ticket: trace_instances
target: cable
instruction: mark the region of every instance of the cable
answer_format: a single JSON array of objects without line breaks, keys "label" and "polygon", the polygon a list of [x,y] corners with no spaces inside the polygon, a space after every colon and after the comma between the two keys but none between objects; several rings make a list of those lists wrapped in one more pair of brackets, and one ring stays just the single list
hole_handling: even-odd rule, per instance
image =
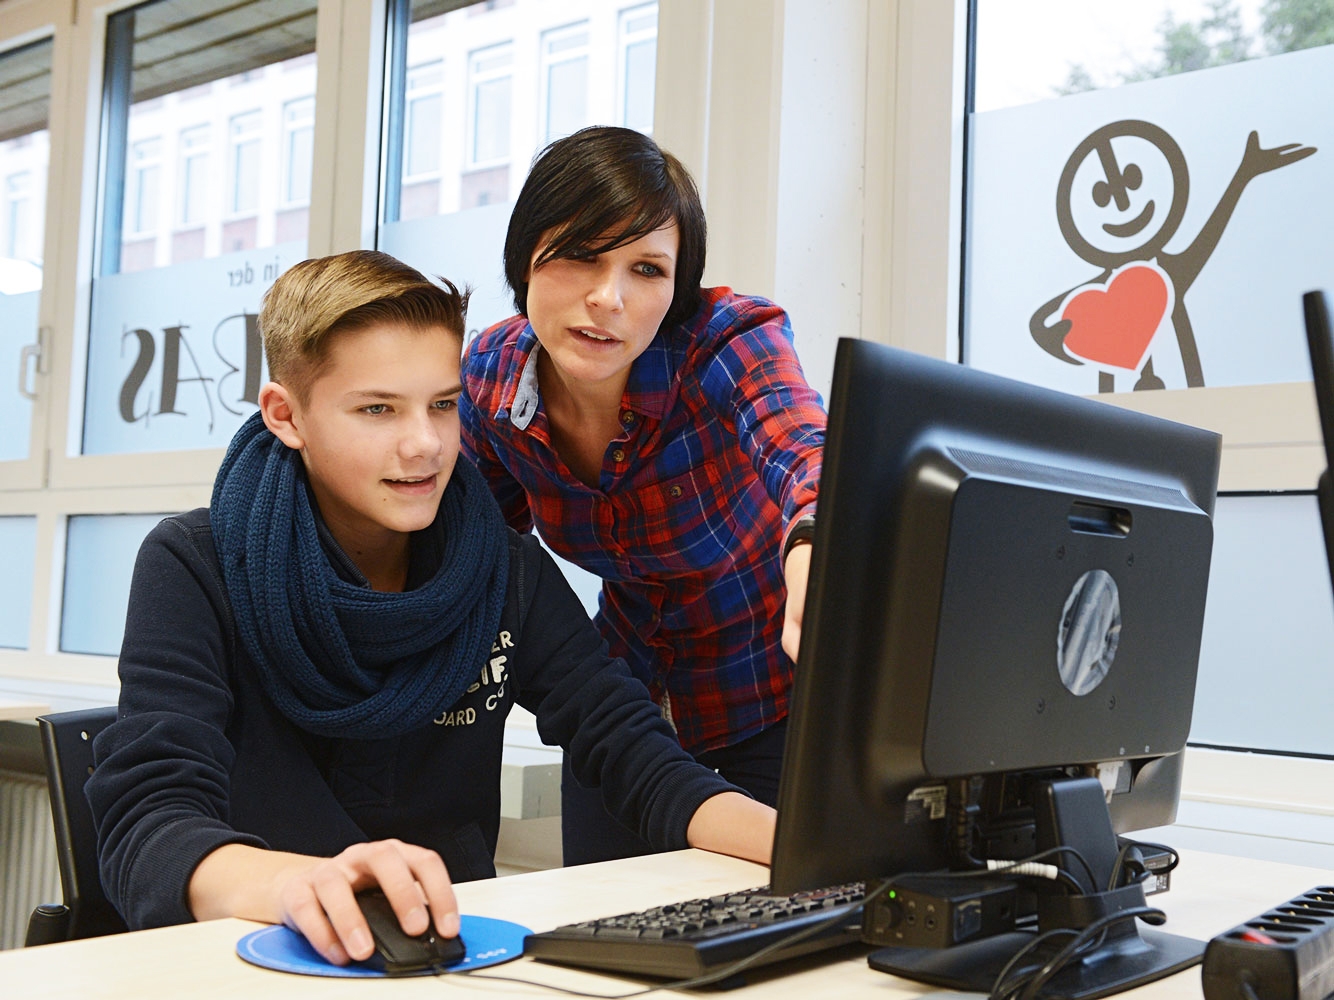
[{"label": "cable", "polygon": [[1054,955],[1029,981],[1018,994],[1018,1000],[1035,1000],[1042,987],[1061,971],[1084,949],[1097,937],[1098,941],[1093,947],[1098,947],[1107,928],[1121,921],[1138,917],[1156,917],[1159,924],[1166,916],[1162,910],[1152,907],[1134,907],[1101,917],[1093,921],[1080,930],[1073,940]]},{"label": "cable", "polygon": [[[1011,957],[998,973],[989,995],[989,1000],[1003,1000],[1011,994],[1023,983],[1023,979],[1013,985],[1007,984],[1007,978],[1021,961],[1044,944],[1059,936],[1073,936],[1079,932],[1070,928],[1055,928],[1037,935],[1017,951]],[[1035,971],[1038,967],[1035,963],[1024,972]]]},{"label": "cable", "polygon": [[[621,994],[609,994],[591,993],[559,987],[517,977],[482,975],[482,970],[468,971],[456,974],[457,978],[511,982],[550,989],[568,995],[608,1000],[626,1000],[664,990],[685,990],[713,984],[730,978],[758,963],[772,954],[816,935],[847,917],[841,912],[802,928],[742,958],[708,973],[688,979],[666,982],[643,989]],[[867,905],[896,884],[899,876],[885,881],[863,897],[862,906]]]}]

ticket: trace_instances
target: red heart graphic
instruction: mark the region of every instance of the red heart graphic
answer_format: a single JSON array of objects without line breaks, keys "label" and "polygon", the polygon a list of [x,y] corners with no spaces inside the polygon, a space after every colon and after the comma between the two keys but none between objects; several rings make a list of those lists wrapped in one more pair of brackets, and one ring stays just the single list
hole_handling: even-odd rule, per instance
[{"label": "red heart graphic", "polygon": [[1169,284],[1157,268],[1147,265],[1131,265],[1115,273],[1107,287],[1091,286],[1071,296],[1065,303],[1061,316],[1071,322],[1071,328],[1064,339],[1064,346],[1070,354],[1097,365],[1135,372],[1142,367],[1150,345],[1169,308]]}]

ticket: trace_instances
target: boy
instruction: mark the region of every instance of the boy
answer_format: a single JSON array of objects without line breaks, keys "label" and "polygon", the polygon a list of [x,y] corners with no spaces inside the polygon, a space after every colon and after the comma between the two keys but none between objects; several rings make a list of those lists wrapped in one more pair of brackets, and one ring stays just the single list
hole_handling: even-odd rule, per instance
[{"label": "boy", "polygon": [[384,254],[360,251],[303,262],[286,272],[265,295],[259,320],[272,380],[261,389],[258,412],[237,432],[217,477],[210,507],[162,521],[145,540],[136,565],[119,668],[122,684],[118,721],[99,737],[87,792],[98,824],[102,883],[132,929],[230,915],[294,926],[332,963],[368,958],[373,946],[353,893],[378,882],[408,933],[457,934],[459,917],[450,882],[494,875],[503,720],[512,703],[534,710],[543,739],[566,747],[583,784],[601,784],[608,808],[664,850],[692,845],[767,862],[775,816],[684,753],[644,688],[607,649],[553,563],[533,538],[507,529],[482,478],[458,453],[460,368],[465,298]]}]

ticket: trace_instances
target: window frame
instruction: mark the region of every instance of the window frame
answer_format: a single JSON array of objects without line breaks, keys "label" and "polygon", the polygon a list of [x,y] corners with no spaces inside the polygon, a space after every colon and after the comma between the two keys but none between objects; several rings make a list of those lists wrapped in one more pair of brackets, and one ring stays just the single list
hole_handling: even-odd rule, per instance
[{"label": "window frame", "polygon": [[[52,356],[55,350],[53,310],[58,306],[54,269],[58,249],[57,232],[62,221],[52,207],[58,204],[60,164],[56,134],[61,124],[60,103],[61,70],[67,62],[68,20],[58,17],[40,0],[21,0],[6,7],[0,35],[0,56],[49,39],[52,43],[51,92],[49,96],[47,177],[44,185],[33,179],[32,207],[36,207],[37,197],[44,197],[43,232],[43,280],[39,300],[37,326],[23,356],[26,366],[21,375],[25,391],[33,394],[27,457],[0,462],[0,496],[41,487],[46,473],[45,446],[51,414]],[[11,513],[36,513],[26,507]]]}]

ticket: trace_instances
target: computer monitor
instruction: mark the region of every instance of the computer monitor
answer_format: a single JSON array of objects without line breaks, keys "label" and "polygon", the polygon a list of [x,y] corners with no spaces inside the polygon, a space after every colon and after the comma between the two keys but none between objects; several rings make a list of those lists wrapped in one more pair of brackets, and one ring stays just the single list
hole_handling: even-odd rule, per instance
[{"label": "computer monitor", "polygon": [[1334,584],[1334,470],[1334,423],[1334,333],[1331,329],[1330,309],[1326,294],[1322,291],[1310,291],[1303,296],[1305,323],[1313,373],[1313,379],[1326,456],[1325,467],[1318,479],[1317,493],[1332,584]]},{"label": "computer monitor", "polygon": [[[844,339],[838,344],[808,594],[781,782],[771,884],[781,894],[852,880],[972,868],[982,856],[1016,859],[1045,846],[1076,846],[1101,879],[1118,861],[1115,833],[1172,823],[1192,710],[1211,549],[1220,439],[1210,432],[868,342]],[[927,971],[892,970],[949,987],[987,991],[1017,942],[956,970],[951,954],[991,946],[982,942],[926,956]],[[1202,944],[1188,942],[1146,959],[1169,970],[1197,961]],[[1121,986],[1098,981],[1073,988],[1067,995],[1101,996]]]}]

